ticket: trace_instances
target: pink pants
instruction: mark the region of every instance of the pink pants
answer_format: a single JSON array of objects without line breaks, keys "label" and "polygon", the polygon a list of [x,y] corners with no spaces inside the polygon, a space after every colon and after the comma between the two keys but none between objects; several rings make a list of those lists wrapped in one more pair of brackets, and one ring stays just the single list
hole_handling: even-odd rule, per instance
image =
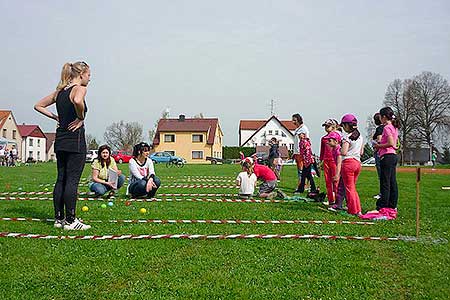
[{"label": "pink pants", "polygon": [[328,200],[330,203],[334,203],[336,198],[338,183],[337,181],[333,181],[333,178],[336,174],[336,164],[334,160],[324,160],[323,163],[324,175],[326,186],[327,192],[327,196]]},{"label": "pink pants", "polygon": [[356,183],[361,170],[361,164],[357,159],[350,158],[343,160],[342,165],[342,169],[341,174],[345,187],[347,203],[348,211],[349,214],[356,214],[361,213],[361,206],[359,196],[356,189]]}]

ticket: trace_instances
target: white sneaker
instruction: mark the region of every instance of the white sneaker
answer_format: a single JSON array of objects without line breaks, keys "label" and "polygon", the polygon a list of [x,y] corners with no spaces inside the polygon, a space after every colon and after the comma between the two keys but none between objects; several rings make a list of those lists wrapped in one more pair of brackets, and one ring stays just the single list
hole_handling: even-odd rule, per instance
[{"label": "white sneaker", "polygon": [[86,230],[91,228],[91,226],[86,224],[82,223],[80,219],[76,218],[71,224],[65,223],[64,228],[66,230]]},{"label": "white sneaker", "polygon": [[65,223],[65,219],[61,220],[56,219],[54,223],[54,228],[59,228],[57,229],[63,228],[63,227]]}]

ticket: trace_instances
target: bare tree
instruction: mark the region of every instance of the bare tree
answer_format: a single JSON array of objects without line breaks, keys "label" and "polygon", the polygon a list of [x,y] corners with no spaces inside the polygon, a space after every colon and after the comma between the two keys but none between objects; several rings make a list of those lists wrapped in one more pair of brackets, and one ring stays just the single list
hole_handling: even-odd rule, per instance
[{"label": "bare tree", "polygon": [[116,149],[121,149],[128,150],[132,148],[136,144],[143,140],[142,134],[143,130],[142,125],[136,122],[125,123],[122,119],[120,122],[114,123],[107,127],[104,136],[106,142],[111,148]]},{"label": "bare tree", "polygon": [[150,142],[152,143],[154,138],[156,134],[159,121],[161,119],[165,119],[169,118],[170,110],[169,108],[166,108],[162,113],[160,118],[155,123],[153,128],[148,131]]},{"label": "bare tree", "polygon": [[411,87],[410,94],[415,103],[416,107],[415,119],[417,123],[417,132],[421,139],[431,147],[433,146],[433,136],[439,126],[445,126],[448,122],[450,114],[450,87],[447,81],[439,74],[428,72],[424,72],[413,78]]},{"label": "bare tree", "polygon": [[99,147],[99,145],[96,139],[93,135],[89,134],[86,134],[86,142],[88,149],[98,149]]},{"label": "bare tree", "polygon": [[417,106],[411,94],[411,89],[412,81],[408,79],[401,81],[400,79],[396,79],[388,85],[384,98],[383,104],[386,106],[390,106],[394,111],[396,119],[400,120],[401,129],[399,139],[400,137],[401,162],[403,165],[403,151],[411,145],[414,138],[412,134],[415,128],[415,122],[414,118],[417,108]]}]

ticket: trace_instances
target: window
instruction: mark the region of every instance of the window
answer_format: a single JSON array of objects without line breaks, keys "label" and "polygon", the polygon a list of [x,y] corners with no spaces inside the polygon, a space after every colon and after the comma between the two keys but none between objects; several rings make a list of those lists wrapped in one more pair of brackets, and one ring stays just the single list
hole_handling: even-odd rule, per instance
[{"label": "window", "polygon": [[37,142],[37,146],[40,147],[40,139],[38,139]]},{"label": "window", "polygon": [[272,135],[272,130],[269,130],[268,133],[270,135]]},{"label": "window", "polygon": [[29,151],[28,159],[29,158],[33,158],[33,151]]},{"label": "window", "polygon": [[286,137],[286,134],[283,132],[281,132],[281,136],[284,137]]},{"label": "window", "polygon": [[173,134],[165,134],[164,137],[164,142],[168,142],[167,143],[171,142],[175,142],[175,135]]},{"label": "window", "polygon": [[277,130],[275,130],[275,135],[278,136],[279,135],[279,131]]},{"label": "window", "polygon": [[286,143],[283,143],[282,146],[286,147],[287,146]]},{"label": "window", "polygon": [[7,129],[3,129],[3,137],[6,138]]},{"label": "window", "polygon": [[12,139],[14,139],[15,141],[16,137],[16,130],[13,130],[12,133]]},{"label": "window", "polygon": [[292,143],[289,144],[289,149],[292,150],[294,150],[294,144]]},{"label": "window", "polygon": [[175,156],[175,151],[167,150],[165,150],[165,152],[170,154],[171,156]]},{"label": "window", "polygon": [[203,142],[203,134],[193,134],[192,137],[192,142]]},{"label": "window", "polygon": [[192,159],[203,159],[203,151],[192,151]]},{"label": "window", "polygon": [[33,146],[33,139],[31,138],[29,138],[29,146]]},{"label": "window", "polygon": [[37,151],[37,159],[39,162],[40,158],[40,151]]}]

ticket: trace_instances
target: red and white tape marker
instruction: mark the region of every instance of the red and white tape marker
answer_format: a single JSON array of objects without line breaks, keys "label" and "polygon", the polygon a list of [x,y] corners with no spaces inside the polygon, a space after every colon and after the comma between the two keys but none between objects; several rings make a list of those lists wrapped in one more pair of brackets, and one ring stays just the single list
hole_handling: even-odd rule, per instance
[{"label": "red and white tape marker", "polygon": [[224,235],[220,234],[216,235],[188,234],[165,234],[153,235],[149,234],[141,235],[91,235],[84,236],[68,235],[58,236],[52,235],[34,234],[18,233],[0,232],[0,237],[26,238],[37,239],[66,239],[89,240],[123,240],[130,239],[134,240],[145,239],[201,239],[205,240],[228,239],[315,239],[336,240],[340,239],[345,240],[383,241],[418,241],[413,237],[383,237],[361,236],[347,236],[325,235],[311,235],[289,234],[234,234]]},{"label": "red and white tape marker", "polygon": [[[161,199],[157,198],[132,198],[128,199],[124,198],[119,201],[142,202],[207,202],[230,203],[289,203],[308,202],[304,200],[288,200],[266,199],[237,199],[215,198],[165,198]],[[1,200],[12,201],[30,201],[34,200],[47,201],[52,201],[53,199],[46,197],[0,197],[0,202]],[[79,197],[78,200],[83,201],[116,201],[112,199],[95,198],[91,198]]]},{"label": "red and white tape marker", "polygon": [[[97,223],[147,223],[170,224],[242,224],[270,224],[274,225],[281,224],[312,224],[316,225],[321,224],[329,224],[342,225],[346,224],[355,225],[373,225],[376,223],[370,222],[355,221],[335,220],[238,220],[209,220],[187,219],[181,219],[177,220],[171,219],[137,219],[133,220],[86,220],[86,222]],[[54,219],[23,218],[21,217],[14,218],[0,218],[0,221],[25,221],[48,222],[54,222]]]},{"label": "red and white tape marker", "polygon": [[[189,196],[210,197],[232,197],[237,195],[233,193],[158,193],[158,195],[162,197],[169,196]],[[0,192],[1,197],[2,196],[6,196],[27,195],[51,195],[54,193],[50,191],[23,191],[21,192]],[[82,196],[86,195],[88,196],[91,195],[95,195],[95,193],[93,192],[82,192],[77,194]]]}]

